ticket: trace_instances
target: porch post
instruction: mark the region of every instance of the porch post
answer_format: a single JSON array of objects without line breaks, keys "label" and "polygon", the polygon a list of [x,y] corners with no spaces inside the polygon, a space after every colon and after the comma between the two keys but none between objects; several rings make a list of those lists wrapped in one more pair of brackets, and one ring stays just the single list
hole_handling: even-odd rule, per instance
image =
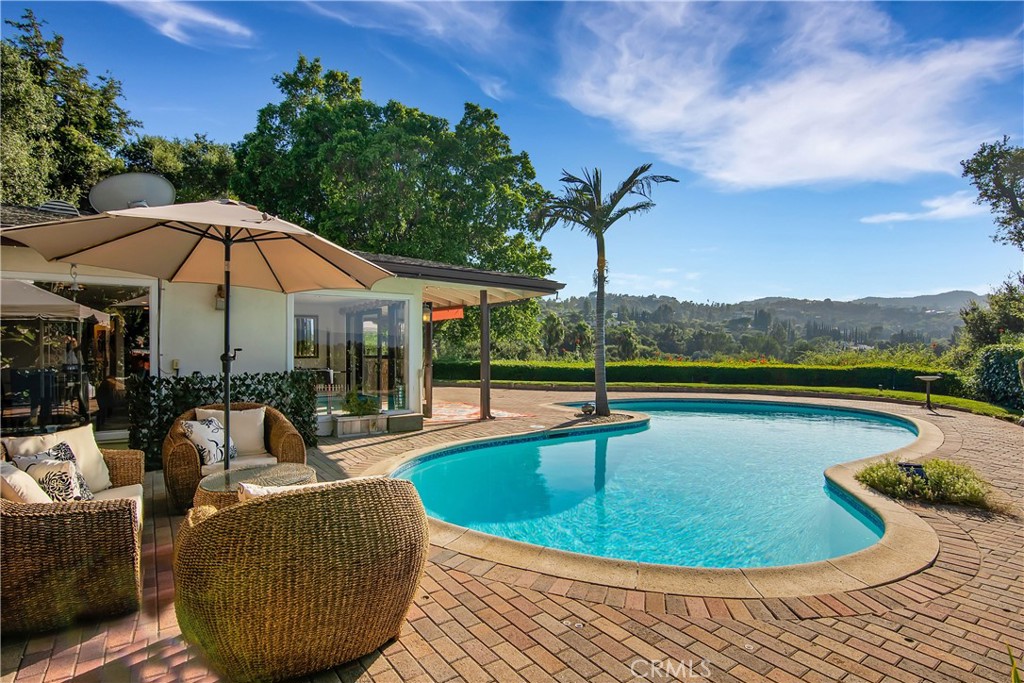
[{"label": "porch post", "polygon": [[480,366],[480,420],[493,419],[490,410],[490,378],[491,374],[490,361],[490,308],[488,302],[487,290],[480,290],[480,319],[481,335]]},{"label": "porch post", "polygon": [[433,339],[432,304],[424,303],[422,316],[423,320],[423,377],[424,383],[423,414],[424,418],[432,418],[432,367]]}]

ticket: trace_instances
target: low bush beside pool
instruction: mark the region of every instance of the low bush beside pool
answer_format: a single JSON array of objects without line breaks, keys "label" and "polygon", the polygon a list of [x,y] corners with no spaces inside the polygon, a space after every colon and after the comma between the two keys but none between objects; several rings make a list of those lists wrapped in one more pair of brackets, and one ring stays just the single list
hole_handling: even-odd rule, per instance
[{"label": "low bush beside pool", "polygon": [[893,498],[921,500],[932,503],[947,503],[989,509],[994,508],[989,496],[989,486],[971,467],[936,458],[923,463],[925,477],[908,474],[899,467],[896,460],[887,459],[867,466],[855,476],[859,482]]}]

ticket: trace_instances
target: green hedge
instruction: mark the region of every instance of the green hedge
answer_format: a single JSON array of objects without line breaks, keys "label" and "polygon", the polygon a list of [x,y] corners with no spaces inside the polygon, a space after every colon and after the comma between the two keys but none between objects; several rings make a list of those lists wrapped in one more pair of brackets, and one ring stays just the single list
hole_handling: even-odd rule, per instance
[{"label": "green hedge", "polygon": [[[943,378],[932,386],[936,393],[957,396],[965,396],[965,389],[959,377],[947,370],[937,371],[930,368],[912,368],[876,365],[832,367],[774,364],[720,364],[653,361],[608,363],[607,380],[611,382],[692,383],[759,385],[818,386],[875,388],[881,385],[885,388],[906,391],[921,391],[925,385],[914,376],[928,374],[942,374]],[[574,363],[496,361],[492,363],[491,379],[507,381],[593,382],[593,365]],[[470,380],[479,379],[479,362],[436,361],[433,367],[435,380],[442,381]]]},{"label": "green hedge", "polygon": [[1019,409],[1024,408],[1024,383],[1018,363],[1024,360],[1024,346],[1000,344],[984,347],[979,354],[974,382],[977,393],[983,398],[997,404]]},{"label": "green hedge", "polygon": [[[222,375],[192,375],[179,377],[130,376],[126,381],[126,397],[128,414],[131,426],[129,432],[129,446],[146,452],[146,470],[160,469],[162,465],[161,451],[163,440],[176,418],[189,409],[202,405],[223,402]],[[232,376],[232,402],[254,402],[267,404],[281,411],[295,426],[307,446],[316,446],[316,394],[314,388],[314,375],[305,371],[271,373],[245,373]]]}]

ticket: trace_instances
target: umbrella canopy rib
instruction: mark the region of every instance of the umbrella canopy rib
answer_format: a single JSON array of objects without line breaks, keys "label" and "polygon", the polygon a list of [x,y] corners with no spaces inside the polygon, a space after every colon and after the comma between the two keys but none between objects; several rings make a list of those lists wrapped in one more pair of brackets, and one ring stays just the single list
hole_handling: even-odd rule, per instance
[{"label": "umbrella canopy rib", "polygon": [[[212,226],[208,226],[204,229],[189,225],[188,227],[199,232],[194,233],[190,232],[190,234],[194,234],[199,237],[192,246],[187,256],[180,262],[172,275],[168,280],[173,282],[180,272],[182,268],[190,259],[204,239],[214,239],[205,236],[212,230]],[[166,227],[178,229],[168,223]]]},{"label": "umbrella canopy rib", "polygon": [[[77,248],[69,252],[58,255],[48,260],[60,260],[69,258],[81,253],[87,251],[111,244],[125,237],[125,235],[118,235],[118,236],[95,243],[85,247]],[[130,234],[134,235],[139,234],[162,226],[158,224],[155,224],[141,229]],[[34,226],[25,226],[29,228]]]},{"label": "umbrella canopy rib", "polygon": [[286,291],[283,284],[278,277],[276,272],[260,245],[256,240],[253,240],[254,247],[266,265],[278,286],[281,291]]},{"label": "umbrella canopy rib", "polygon": [[364,288],[370,290],[373,284],[372,282],[368,284],[359,278],[354,274],[348,270],[338,265],[333,263],[328,259],[314,250],[309,246],[300,241],[296,240],[296,243],[333,267],[343,272]]}]

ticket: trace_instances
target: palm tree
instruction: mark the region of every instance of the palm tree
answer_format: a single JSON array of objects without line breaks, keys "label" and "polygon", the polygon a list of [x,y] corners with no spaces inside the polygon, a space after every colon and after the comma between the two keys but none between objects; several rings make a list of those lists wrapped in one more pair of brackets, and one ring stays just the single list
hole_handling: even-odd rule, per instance
[{"label": "palm tree", "polygon": [[[597,267],[595,273],[597,292],[595,304],[595,396],[596,414],[606,416],[610,414],[607,396],[605,358],[605,290],[607,266],[605,251],[605,232],[621,218],[650,211],[655,205],[649,196],[654,184],[665,182],[679,182],[673,177],[648,173],[652,165],[648,163],[638,167],[609,196],[603,194],[601,169],[584,169],[581,178],[563,170],[564,194],[550,198],[539,211],[542,234],[561,222],[571,229],[578,227],[596,240],[597,249]],[[638,195],[644,199],[631,205],[619,206],[628,195]]]}]

